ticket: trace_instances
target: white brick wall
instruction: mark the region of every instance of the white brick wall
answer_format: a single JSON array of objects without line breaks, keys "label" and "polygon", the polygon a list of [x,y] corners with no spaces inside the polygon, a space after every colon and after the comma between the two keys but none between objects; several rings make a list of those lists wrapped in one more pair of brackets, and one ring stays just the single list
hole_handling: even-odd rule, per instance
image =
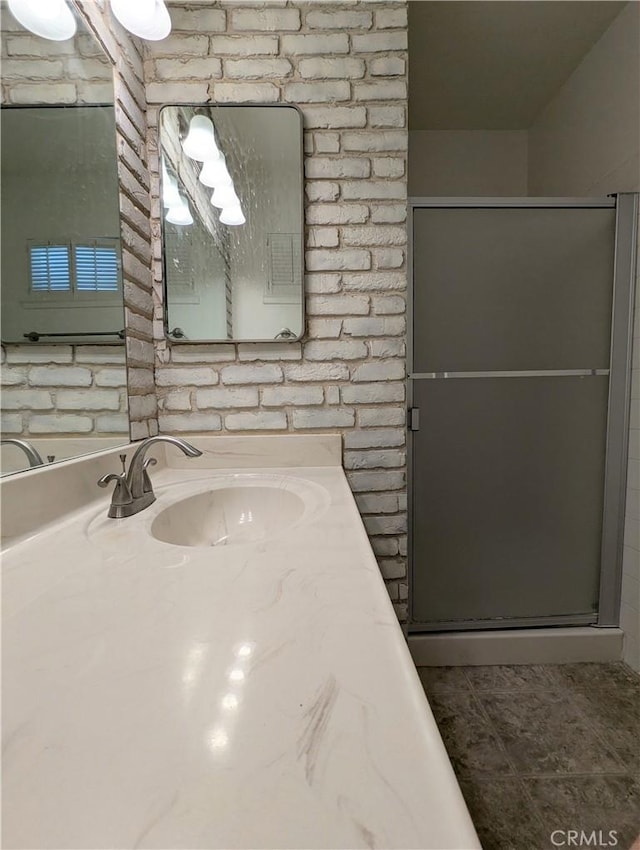
[{"label": "white brick wall", "polygon": [[[175,30],[167,40],[145,46],[146,95],[148,103],[152,209],[158,211],[157,109],[152,105],[170,102],[296,102],[302,107],[305,127],[305,150],[307,335],[303,343],[282,346],[214,345],[169,346],[163,339],[156,338],[156,371],[162,432],[339,430],[345,437],[345,467],[399,616],[406,616],[406,473],[404,415],[406,247],[406,193],[407,33],[405,1],[307,3],[292,1],[286,5],[236,2],[170,5]],[[158,218],[153,216],[155,321],[161,330],[162,292]]]},{"label": "white brick wall", "polygon": [[2,72],[0,83],[2,104],[65,104],[110,102],[113,95],[111,77],[111,64],[105,56],[95,52],[95,48],[86,34],[79,31],[72,40],[61,42],[46,42],[16,23],[10,13],[2,8]]},{"label": "white brick wall", "polygon": [[[154,375],[153,324],[154,310],[151,265],[152,225],[147,143],[146,100],[143,76],[142,47],[138,40],[130,36],[111,15],[108,4],[101,4],[91,0],[76,0],[87,25],[110,59],[113,71],[113,92],[115,100],[122,237],[128,388],[132,439],[137,439],[156,434],[158,430]],[[122,417],[111,414],[98,417],[96,421],[103,427],[111,428],[122,427]]]},{"label": "white brick wall", "polygon": [[7,345],[0,373],[1,392],[0,397],[0,409],[8,418],[13,436],[79,434],[128,436],[129,429],[127,411],[127,380],[124,348],[120,346],[67,345],[45,346],[23,345]]}]

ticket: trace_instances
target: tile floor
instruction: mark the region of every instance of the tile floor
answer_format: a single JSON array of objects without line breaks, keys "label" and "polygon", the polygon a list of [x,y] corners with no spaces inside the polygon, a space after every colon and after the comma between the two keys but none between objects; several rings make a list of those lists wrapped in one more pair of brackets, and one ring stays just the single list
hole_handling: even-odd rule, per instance
[{"label": "tile floor", "polygon": [[[419,673],[484,850],[555,850],[556,846],[613,847],[628,850],[640,832],[640,677],[622,663],[476,667],[420,667]],[[569,843],[568,830],[586,831],[581,845]]]}]

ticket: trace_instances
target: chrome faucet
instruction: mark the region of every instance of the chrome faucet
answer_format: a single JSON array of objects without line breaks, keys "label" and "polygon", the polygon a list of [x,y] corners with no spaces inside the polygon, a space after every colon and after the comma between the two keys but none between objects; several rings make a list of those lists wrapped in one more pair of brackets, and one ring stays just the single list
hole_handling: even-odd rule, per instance
[{"label": "chrome faucet", "polygon": [[142,442],[136,450],[130,462],[128,474],[125,467],[126,455],[120,455],[123,467],[122,473],[118,474],[111,473],[104,476],[97,482],[99,487],[106,487],[110,481],[117,481],[108,515],[112,518],[124,518],[129,517],[145,509],[155,501],[155,497],[147,468],[157,462],[154,458],[145,458],[148,448],[156,442],[165,442],[180,448],[184,454],[190,457],[198,457],[203,453],[182,439],[166,435],[160,435],[148,438]]},{"label": "chrome faucet", "polygon": [[28,441],[16,438],[4,438],[0,440],[0,444],[10,444],[15,445],[22,449],[26,455],[29,461],[29,467],[32,468],[44,464],[44,461],[38,452]]}]

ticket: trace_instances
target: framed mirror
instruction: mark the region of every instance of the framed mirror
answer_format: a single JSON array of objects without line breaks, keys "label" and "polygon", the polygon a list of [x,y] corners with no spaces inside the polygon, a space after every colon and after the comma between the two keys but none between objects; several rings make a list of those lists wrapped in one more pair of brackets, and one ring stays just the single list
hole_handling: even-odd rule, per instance
[{"label": "framed mirror", "polygon": [[172,342],[217,341],[254,342],[298,340],[304,333],[304,300],[303,283],[304,249],[302,115],[295,105],[165,106],[160,111],[159,130],[163,216],[162,224],[165,292],[165,334]]},{"label": "framed mirror", "polygon": [[[112,64],[74,7],[74,32],[62,41],[41,37],[25,29],[1,2],[2,81],[1,132],[1,335],[2,339],[1,468],[3,474],[46,463],[129,442],[124,335],[124,314],[120,239],[119,192]],[[25,442],[34,450],[33,454],[19,444]]]}]

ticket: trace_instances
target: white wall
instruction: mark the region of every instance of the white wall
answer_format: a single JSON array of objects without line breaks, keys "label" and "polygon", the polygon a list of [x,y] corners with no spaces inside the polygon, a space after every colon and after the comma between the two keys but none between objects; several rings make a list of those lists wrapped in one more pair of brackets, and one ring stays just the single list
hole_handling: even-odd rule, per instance
[{"label": "white wall", "polygon": [[[638,50],[640,29],[640,2],[630,2],[617,17],[535,121],[529,133],[529,195],[594,196],[617,192],[640,191],[640,55]],[[638,429],[640,345],[638,326],[639,318],[640,286],[636,285],[636,311],[633,362],[633,384],[623,574],[621,625],[625,632],[624,660],[640,671],[640,433]]]},{"label": "white wall", "polygon": [[640,62],[638,48],[640,25],[640,3],[631,1],[620,13],[528,130],[450,130],[410,131],[409,136],[409,196],[522,196],[526,195],[581,196],[640,190]]},{"label": "white wall", "polygon": [[409,195],[413,197],[429,196],[522,196],[527,194],[527,131],[469,130],[440,130],[436,131],[409,131]]},{"label": "white wall", "polygon": [[617,17],[558,92],[537,117],[529,132],[529,194],[575,196],[600,195],[621,191],[637,191],[640,187],[640,62],[638,48],[640,25],[640,2],[630,2]]}]

